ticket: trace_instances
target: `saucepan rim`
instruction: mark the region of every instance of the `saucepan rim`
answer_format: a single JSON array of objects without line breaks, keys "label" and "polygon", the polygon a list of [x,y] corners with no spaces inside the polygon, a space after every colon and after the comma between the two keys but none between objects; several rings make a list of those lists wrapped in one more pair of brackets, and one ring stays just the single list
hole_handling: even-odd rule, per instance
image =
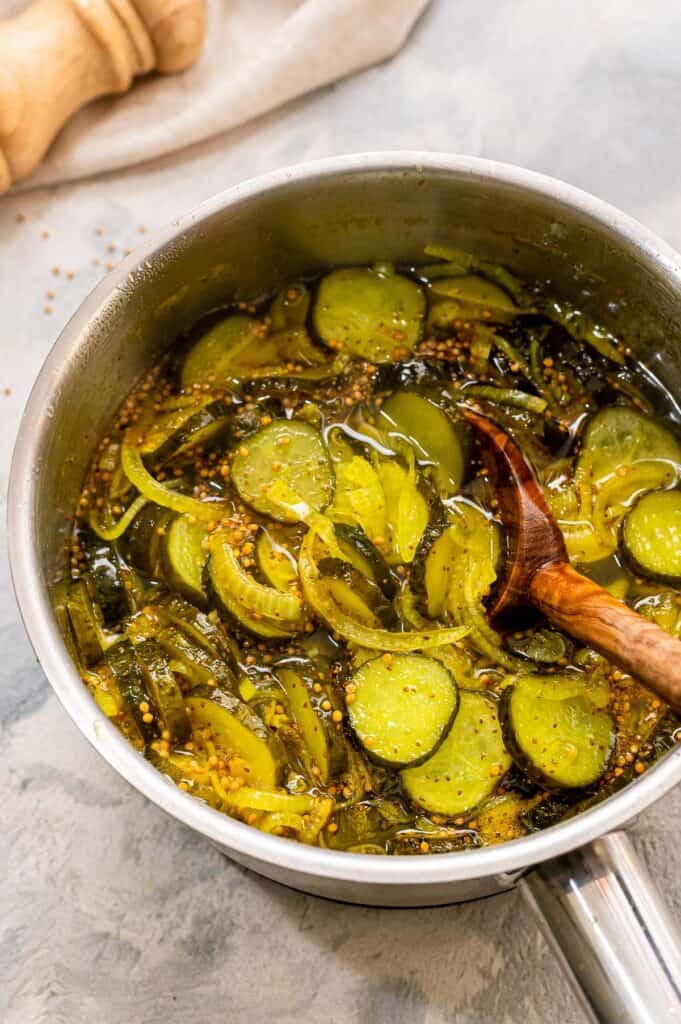
[{"label": "saucepan rim", "polygon": [[311,847],[261,832],[216,811],[176,787],[139,754],[99,710],[72,663],[52,617],[39,566],[39,553],[34,527],[37,478],[34,469],[49,431],[61,386],[79,350],[87,345],[90,324],[106,303],[129,288],[131,275],[163,255],[184,233],[220,212],[263,194],[297,184],[356,174],[440,172],[489,184],[500,182],[551,201],[557,210],[576,209],[591,222],[612,233],[631,248],[633,257],[647,264],[660,278],[675,279],[681,289],[681,256],[641,224],[598,198],[557,180],[507,164],[458,155],[403,151],[358,154],[309,162],[268,173],[219,193],[148,239],[97,286],[66,325],[42,367],[25,407],[13,455],[8,494],[9,557],[15,592],[29,638],[50,683],[70,717],[109,764],[134,787],[175,818],[238,855],[306,876],[373,885],[432,885],[493,876],[512,878],[528,867],[582,845],[631,820],[681,780],[681,747],[673,750],[625,789],[573,818],[546,830],[492,847],[425,857],[356,854]]}]

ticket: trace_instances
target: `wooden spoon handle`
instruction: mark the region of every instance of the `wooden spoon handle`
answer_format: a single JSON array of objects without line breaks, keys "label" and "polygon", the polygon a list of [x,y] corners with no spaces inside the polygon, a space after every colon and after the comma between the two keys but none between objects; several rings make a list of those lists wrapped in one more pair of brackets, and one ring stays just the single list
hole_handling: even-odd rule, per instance
[{"label": "wooden spoon handle", "polygon": [[0,22],[0,193],[35,169],[60,128],[77,109],[99,96],[127,91],[135,77],[156,70],[167,74],[187,68],[197,58],[204,36],[204,0],[40,0],[12,18]]},{"label": "wooden spoon handle", "polygon": [[627,607],[602,588],[576,571],[566,562],[537,569],[530,583],[530,600],[549,620],[569,634],[599,651],[610,660],[645,684],[678,711],[681,711],[681,641],[671,636],[654,623]]}]

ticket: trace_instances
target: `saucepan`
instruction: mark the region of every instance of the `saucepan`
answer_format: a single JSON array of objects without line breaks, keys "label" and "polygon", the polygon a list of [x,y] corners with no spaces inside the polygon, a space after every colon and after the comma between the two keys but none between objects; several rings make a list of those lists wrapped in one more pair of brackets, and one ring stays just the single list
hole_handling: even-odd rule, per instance
[{"label": "saucepan", "polygon": [[28,633],[53,688],[80,730],[120,775],[171,815],[201,833],[236,861],[276,881],[322,897],[377,906],[428,906],[475,899],[518,886],[535,909],[591,1019],[616,1024],[667,1024],[681,1021],[681,943],[676,927],[623,829],[681,779],[681,744],[635,781],[605,801],[552,828],[497,846],[426,857],[372,856],[313,848],[260,832],[219,813],[179,790],[145,761],[99,711],[70,660],[52,615],[48,590],[63,571],[68,521],[95,445],[135,380],[151,367],[176,334],[225,298],[244,299],[272,290],[299,275],[339,263],[362,264],[376,259],[419,262],[425,245],[444,243],[483,253],[531,281],[549,281],[552,293],[575,301],[628,340],[672,392],[681,397],[681,257],[638,223],[593,197],[561,183],[518,168],[464,157],[405,152],[335,158],[275,172],[227,191],[172,224],[129,257],[97,287],[68,324],[45,363],[27,405],[14,454],[9,494],[10,553],[15,588]]}]

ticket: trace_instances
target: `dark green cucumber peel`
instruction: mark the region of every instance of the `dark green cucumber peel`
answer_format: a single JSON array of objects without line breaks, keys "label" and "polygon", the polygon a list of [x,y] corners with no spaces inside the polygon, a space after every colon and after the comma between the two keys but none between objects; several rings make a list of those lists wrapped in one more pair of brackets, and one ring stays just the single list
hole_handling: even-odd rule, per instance
[{"label": "dark green cucumber peel", "polygon": [[99,608],[91,600],[85,581],[81,580],[71,586],[65,603],[68,616],[75,639],[79,655],[84,665],[89,666],[96,664],[102,657],[104,653],[101,630],[102,624],[98,616]]},{"label": "dark green cucumber peel", "polygon": [[616,731],[613,716],[590,700],[585,682],[577,676],[525,676],[506,688],[502,694],[501,711],[505,742],[516,764],[545,788],[563,790],[581,789],[596,784],[606,771],[615,747]]},{"label": "dark green cucumber peel", "polygon": [[105,656],[105,662],[112,672],[114,676],[120,692],[139,729],[145,741],[150,742],[153,738],[156,730],[153,722],[144,721],[145,713],[142,709],[142,705],[146,704],[151,706],[151,699],[145,684],[133,644],[128,640],[124,640],[109,649]]},{"label": "dark green cucumber peel", "polygon": [[681,491],[677,490],[649,491],[639,499],[624,519],[621,530],[621,545],[626,559],[635,573],[671,584],[681,584]]},{"label": "dark green cucumber peel", "polygon": [[196,445],[208,445],[216,442],[226,429],[232,407],[222,400],[204,398],[168,412],[151,425],[147,434],[142,436],[140,444],[140,451],[147,463],[161,464],[172,458],[181,456]]},{"label": "dark green cucumber peel", "polygon": [[348,706],[350,724],[370,757],[379,763],[398,768],[420,764],[432,755],[449,731],[459,706],[459,691],[451,674],[439,661],[421,654],[396,654],[379,656],[364,663],[353,675],[354,699]]},{"label": "dark green cucumber peel", "polygon": [[334,530],[340,549],[348,556],[348,560],[360,571],[362,571],[379,586],[386,597],[392,599],[398,591],[399,585],[399,577],[388,564],[379,550],[369,539],[360,527],[348,524],[335,523]]},{"label": "dark green cucumber peel", "polygon": [[162,727],[169,732],[172,740],[182,744],[189,739],[191,729],[188,717],[186,713],[183,695],[171,669],[164,651],[156,641],[150,638],[137,645],[135,651],[146,688],[152,699],[152,703]]},{"label": "dark green cucumber peel", "polygon": [[402,785],[410,800],[428,812],[448,817],[454,817],[474,810],[495,791],[511,764],[511,759],[504,744],[497,709],[497,702],[482,692],[467,690],[460,692],[459,711],[447,736],[433,756],[418,767],[411,767],[401,772]]}]

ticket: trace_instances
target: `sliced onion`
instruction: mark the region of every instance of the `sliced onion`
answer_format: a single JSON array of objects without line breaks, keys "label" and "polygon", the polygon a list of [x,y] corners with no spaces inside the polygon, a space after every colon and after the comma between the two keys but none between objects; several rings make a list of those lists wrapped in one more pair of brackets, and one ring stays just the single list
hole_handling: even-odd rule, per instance
[{"label": "sliced onion", "polygon": [[303,540],[299,557],[299,573],[305,598],[317,615],[324,620],[331,629],[346,640],[365,648],[390,652],[408,652],[460,641],[470,632],[469,627],[457,627],[399,633],[367,626],[349,619],[333,599],[318,569],[313,552],[316,536],[311,530]]}]

